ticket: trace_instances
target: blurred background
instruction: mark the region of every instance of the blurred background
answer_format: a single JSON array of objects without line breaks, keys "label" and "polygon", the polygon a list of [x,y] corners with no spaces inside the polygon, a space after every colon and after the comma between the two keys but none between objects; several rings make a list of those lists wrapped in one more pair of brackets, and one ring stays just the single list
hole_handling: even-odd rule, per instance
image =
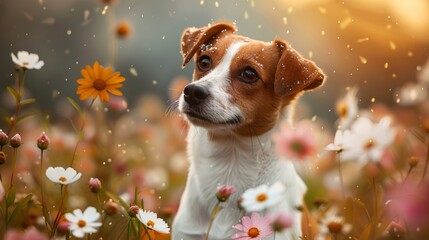
[{"label": "blurred background", "polygon": [[[322,149],[332,140],[338,117],[338,99],[347,93],[358,91],[359,114],[377,119],[386,116],[394,116],[393,126],[398,129],[395,145],[383,157],[385,171],[374,170],[371,165],[362,171],[357,171],[355,164],[344,170],[346,186],[359,201],[358,206],[372,206],[379,196],[381,208],[389,208],[390,195],[367,194],[374,191],[367,177],[377,176],[380,184],[387,192],[393,186],[399,186],[398,195],[402,195],[402,184],[396,185],[396,180],[403,183],[417,163],[412,168],[407,159],[414,155],[416,159],[428,159],[427,142],[429,130],[429,0],[423,0],[216,0],[0,0],[0,117],[10,119],[17,106],[5,87],[15,85],[15,68],[10,55],[23,50],[38,54],[45,64],[41,69],[28,71],[25,82],[25,99],[35,98],[36,102],[22,109],[21,117],[30,112],[34,117],[17,126],[9,135],[21,133],[24,145],[19,149],[17,172],[17,192],[38,194],[43,180],[43,174],[34,173],[43,161],[46,166],[68,166],[76,154],[76,169],[83,173],[81,182],[76,183],[68,205],[69,209],[100,205],[100,200],[87,189],[87,182],[92,177],[98,177],[105,187],[102,197],[103,204],[119,203],[117,195],[129,204],[135,197],[144,200],[146,209],[154,210],[170,223],[176,211],[185,183],[188,166],[185,141],[187,125],[178,114],[166,115],[166,107],[175,100],[186,82],[191,79],[193,64],[189,64],[186,69],[181,69],[180,38],[185,27],[199,27],[222,20],[235,23],[239,34],[263,41],[271,41],[278,37],[283,38],[305,57],[314,61],[328,76],[326,83],[322,88],[302,97],[297,108],[300,119],[311,120],[312,136],[318,142],[317,150],[309,165],[301,168],[309,191],[307,202],[321,203],[317,198],[339,206],[342,202],[336,172],[335,157]],[[127,79],[121,89],[124,96],[103,104],[97,103],[89,110],[82,106],[89,101],[79,102],[76,93],[77,81],[86,65],[93,65],[94,61],[113,68]],[[426,191],[412,187],[414,197],[404,200],[395,195],[391,198],[406,203],[412,198],[411,206],[419,205],[408,218],[419,219],[413,236],[429,236],[428,215],[429,184],[424,184]],[[14,229],[36,225],[42,232],[40,206],[29,204],[29,210],[11,225]],[[117,231],[128,223],[127,214],[117,214],[112,227],[107,227],[99,235],[119,239],[122,231]],[[354,222],[352,236],[360,236],[374,221],[366,222],[366,214],[362,217],[348,216],[347,221]],[[42,161],[35,140],[45,131],[52,141],[46,156]],[[55,206],[60,196],[55,184],[46,183],[47,206]],[[426,169],[421,162],[408,181],[425,178]],[[67,97],[75,99],[78,105],[90,113],[84,118],[67,102]],[[0,167],[4,179],[11,174],[11,160]],[[383,232],[390,222],[389,217],[377,229]],[[13,156],[13,149],[7,146],[4,151],[9,156]],[[7,121],[0,121],[0,129],[7,129]],[[419,135],[414,130],[423,126],[425,132]],[[133,196],[135,188],[139,190],[139,196]],[[82,136],[78,131],[79,127],[86,133]]]},{"label": "blurred background", "polygon": [[[81,69],[97,60],[102,64],[113,66],[127,78],[123,91],[130,106],[134,106],[137,100],[148,93],[160,96],[169,105],[169,90],[171,81],[179,76],[191,77],[192,64],[182,71],[179,43],[183,29],[192,26],[202,26],[221,20],[231,21],[237,25],[239,34],[266,41],[270,41],[277,37],[285,39],[304,56],[315,61],[328,74],[328,80],[322,89],[304,97],[303,101],[311,107],[310,113],[330,120],[335,118],[334,103],[336,98],[344,93],[346,88],[355,85],[360,88],[359,104],[363,107],[375,102],[395,107],[399,104],[397,89],[406,83],[416,81],[416,74],[429,58],[429,2],[425,0],[349,0],[345,1],[323,0],[245,0],[241,1],[219,0],[180,0],[152,1],[122,0],[60,0],[0,0],[0,91],[3,96],[5,87],[13,82],[13,65],[9,53],[24,50],[38,54],[46,64],[41,70],[31,72],[31,79],[26,83],[40,108],[47,111],[61,102],[52,103],[52,99],[61,99],[74,94]],[[120,24],[125,28],[123,37],[115,38],[114,34]]]}]

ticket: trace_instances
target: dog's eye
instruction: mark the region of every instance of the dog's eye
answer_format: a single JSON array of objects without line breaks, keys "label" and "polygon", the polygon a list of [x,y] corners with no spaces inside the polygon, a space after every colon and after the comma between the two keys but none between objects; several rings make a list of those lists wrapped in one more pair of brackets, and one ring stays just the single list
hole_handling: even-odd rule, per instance
[{"label": "dog's eye", "polygon": [[203,71],[207,71],[211,66],[212,62],[210,57],[206,55],[201,56],[198,60],[197,65],[199,69],[199,70]]},{"label": "dog's eye", "polygon": [[253,68],[249,67],[247,67],[241,72],[240,77],[243,82],[248,83],[252,83],[256,82],[259,78],[259,77],[257,73]]}]

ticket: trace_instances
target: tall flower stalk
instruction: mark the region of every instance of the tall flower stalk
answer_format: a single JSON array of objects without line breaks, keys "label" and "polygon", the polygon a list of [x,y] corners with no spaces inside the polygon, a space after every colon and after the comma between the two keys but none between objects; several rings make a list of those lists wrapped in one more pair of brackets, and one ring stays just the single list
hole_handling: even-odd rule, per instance
[{"label": "tall flower stalk", "polygon": [[208,227],[206,237],[205,235],[205,240],[208,240],[212,225],[217,215],[223,208],[224,207],[219,204],[228,200],[232,194],[236,192],[236,188],[234,186],[224,185],[220,185],[222,186],[218,186],[216,194],[217,202],[213,209]]}]

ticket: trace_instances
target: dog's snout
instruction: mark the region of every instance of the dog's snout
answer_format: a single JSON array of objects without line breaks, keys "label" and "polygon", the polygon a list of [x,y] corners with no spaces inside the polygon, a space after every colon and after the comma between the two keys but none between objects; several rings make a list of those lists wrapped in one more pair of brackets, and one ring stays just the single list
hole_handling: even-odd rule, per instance
[{"label": "dog's snout", "polygon": [[205,87],[201,85],[195,84],[190,84],[185,87],[183,92],[184,94],[184,99],[188,104],[192,105],[196,105],[204,101],[209,95],[209,90]]}]

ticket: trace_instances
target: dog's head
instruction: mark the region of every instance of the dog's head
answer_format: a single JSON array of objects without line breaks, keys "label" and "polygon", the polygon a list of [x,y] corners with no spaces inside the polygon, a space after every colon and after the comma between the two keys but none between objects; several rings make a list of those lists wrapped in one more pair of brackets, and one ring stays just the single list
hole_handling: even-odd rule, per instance
[{"label": "dog's head", "polygon": [[214,130],[232,131],[245,136],[259,135],[271,129],[275,124],[282,108],[304,91],[311,90],[321,86],[325,77],[321,70],[312,62],[302,57],[283,40],[277,39],[269,43],[251,39],[235,34],[236,28],[231,24],[223,22],[201,28],[189,28],[184,31],[181,41],[181,51],[183,58],[183,68],[193,57],[195,62],[193,82],[186,86],[179,100],[179,110],[191,124]]}]

